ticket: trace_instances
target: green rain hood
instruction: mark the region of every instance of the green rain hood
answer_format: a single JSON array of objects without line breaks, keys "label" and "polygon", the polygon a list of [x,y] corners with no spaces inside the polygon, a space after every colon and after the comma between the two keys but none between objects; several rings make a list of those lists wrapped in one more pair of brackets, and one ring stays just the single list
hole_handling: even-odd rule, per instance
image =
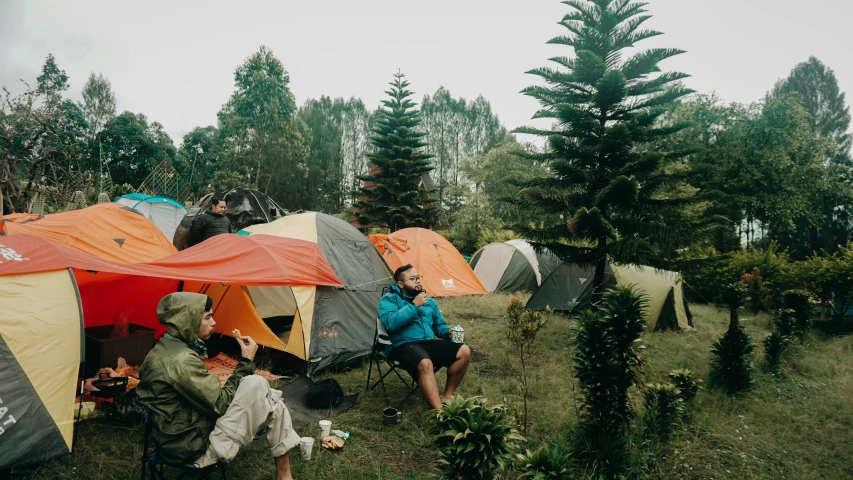
[{"label": "green rain hood", "polygon": [[219,378],[209,372],[202,360],[207,355],[198,337],[207,296],[195,293],[180,292],[167,295],[158,303],[157,312],[159,322],[167,326],[166,333],[146,357],[139,371],[140,383],[136,389],[139,399],[149,410],[153,423],[152,436],[164,461],[171,464],[189,464],[199,458],[206,450],[217,418],[225,412],[232,400],[241,378],[254,373],[254,362],[241,358],[234,372],[224,385],[220,386]]}]

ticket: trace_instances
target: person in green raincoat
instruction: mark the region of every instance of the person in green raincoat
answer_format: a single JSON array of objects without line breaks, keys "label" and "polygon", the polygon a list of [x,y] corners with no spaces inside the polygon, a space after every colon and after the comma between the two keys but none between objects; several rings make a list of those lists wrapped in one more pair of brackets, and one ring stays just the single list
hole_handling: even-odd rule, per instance
[{"label": "person in green raincoat", "polygon": [[136,389],[139,399],[149,410],[153,423],[152,436],[164,461],[169,464],[192,465],[201,468],[222,461],[229,462],[236,456],[240,448],[251,443],[255,435],[266,437],[275,463],[278,480],[291,480],[288,451],[299,444],[300,439],[292,427],[290,415],[281,398],[281,392],[270,387],[266,379],[253,374],[256,368],[253,361],[258,346],[249,336],[239,340],[242,356],[232,375],[222,387],[217,376],[210,373],[202,360],[206,355],[204,340],[210,338],[216,323],[213,317],[213,300],[206,295],[186,292],[168,294],[157,305],[158,320],[167,327],[166,333],[148,354],[139,370],[140,383]]}]

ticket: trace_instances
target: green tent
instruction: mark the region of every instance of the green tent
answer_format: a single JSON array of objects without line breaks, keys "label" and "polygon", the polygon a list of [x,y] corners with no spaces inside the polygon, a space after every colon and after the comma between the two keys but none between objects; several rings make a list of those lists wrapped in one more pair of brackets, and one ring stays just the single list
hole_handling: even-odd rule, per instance
[{"label": "green tent", "polygon": [[[647,297],[649,303],[646,313],[649,330],[687,329],[695,326],[684,294],[682,279],[680,273],[633,265],[620,266],[608,265],[605,270],[604,289],[619,285],[632,285]],[[528,301],[527,307],[536,310],[543,310],[547,305],[555,310],[571,313],[581,311],[591,307],[593,267],[581,267],[577,265],[563,264],[548,277]]]}]

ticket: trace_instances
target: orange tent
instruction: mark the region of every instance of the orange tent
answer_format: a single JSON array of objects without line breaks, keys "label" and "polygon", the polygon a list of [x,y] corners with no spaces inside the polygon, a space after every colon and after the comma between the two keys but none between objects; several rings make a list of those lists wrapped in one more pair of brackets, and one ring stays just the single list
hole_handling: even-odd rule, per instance
[{"label": "orange tent", "polygon": [[178,252],[155,224],[131,208],[115,203],[101,203],[83,209],[41,216],[25,215],[17,215],[5,216],[0,222],[0,236],[11,236],[19,234],[29,234],[108,260],[121,263],[137,263],[154,261]]},{"label": "orange tent", "polygon": [[435,297],[486,294],[487,291],[463,257],[450,242],[438,233],[422,228],[408,228],[400,230],[389,235],[377,234],[368,237],[391,269],[395,270],[402,265],[409,264],[413,265],[423,277],[423,285],[429,295]]}]

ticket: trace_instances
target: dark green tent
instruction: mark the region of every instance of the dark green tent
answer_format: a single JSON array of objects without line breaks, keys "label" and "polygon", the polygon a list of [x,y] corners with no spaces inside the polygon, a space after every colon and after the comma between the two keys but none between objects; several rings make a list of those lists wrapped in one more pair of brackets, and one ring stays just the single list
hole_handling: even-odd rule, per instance
[{"label": "dark green tent", "polygon": [[[694,326],[688,303],[684,295],[682,278],[679,273],[632,265],[624,266],[607,265],[605,272],[604,288],[620,285],[632,285],[647,297],[649,304],[646,314],[649,330],[684,329]],[[591,307],[593,267],[582,267],[575,265],[563,264],[548,277],[527,303],[527,307],[536,310],[543,310],[547,305],[556,311],[577,312]]]}]

